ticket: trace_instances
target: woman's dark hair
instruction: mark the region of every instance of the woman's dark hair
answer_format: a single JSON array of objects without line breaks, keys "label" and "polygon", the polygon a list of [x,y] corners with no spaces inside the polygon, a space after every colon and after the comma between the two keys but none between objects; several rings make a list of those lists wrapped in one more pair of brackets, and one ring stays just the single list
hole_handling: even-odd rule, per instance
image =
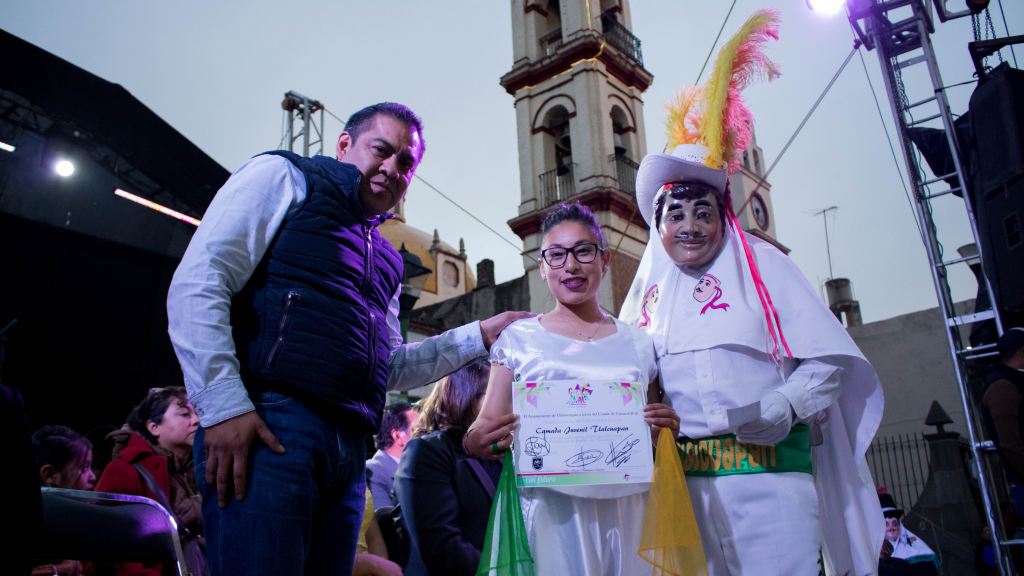
[{"label": "woman's dark hair", "polygon": [[150,389],[146,397],[132,410],[127,419],[127,423],[132,430],[141,435],[149,442],[156,443],[158,439],[148,431],[147,422],[151,421],[158,425],[162,422],[165,413],[172,402],[184,407],[188,401],[186,389],[182,386],[170,386]]},{"label": "woman's dark hair", "polygon": [[35,468],[37,472],[47,463],[58,469],[62,469],[70,462],[84,463],[87,453],[93,448],[91,442],[73,430],[65,426],[57,425],[49,425],[37,430],[32,436],[32,440]]},{"label": "woman's dark hair", "polygon": [[489,378],[490,364],[485,360],[479,360],[471,363],[438,382],[428,397],[416,405],[420,415],[413,432],[414,437],[424,436],[435,431],[452,431],[463,434],[473,422],[475,405],[485,394]]},{"label": "woman's dark hair", "polygon": [[545,218],[541,227],[542,239],[554,227],[565,222],[576,222],[589,228],[598,241],[599,249],[606,250],[607,246],[605,236],[594,214],[587,207],[576,203],[571,204],[561,204],[550,211]]},{"label": "woman's dark hair", "polygon": [[667,197],[671,195],[673,199],[694,201],[704,197],[709,193],[713,193],[722,222],[725,222],[726,215],[724,201],[724,195],[718,193],[715,189],[710,186],[695,182],[682,182],[673,186],[669,191],[658,195],[655,206],[655,216],[656,230],[660,229],[660,225],[663,211]]}]

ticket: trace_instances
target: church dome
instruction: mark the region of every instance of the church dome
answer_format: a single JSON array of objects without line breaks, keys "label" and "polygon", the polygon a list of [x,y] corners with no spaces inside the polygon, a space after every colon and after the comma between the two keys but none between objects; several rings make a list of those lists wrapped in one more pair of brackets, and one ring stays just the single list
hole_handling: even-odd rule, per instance
[{"label": "church dome", "polygon": [[457,249],[439,238],[436,229],[432,235],[409,225],[399,218],[393,218],[378,226],[379,233],[394,246],[396,250],[405,245],[406,250],[420,258],[422,265],[432,270],[425,283],[422,294],[415,307],[419,307],[469,292],[477,286],[474,274],[466,264],[466,256],[464,250]]}]

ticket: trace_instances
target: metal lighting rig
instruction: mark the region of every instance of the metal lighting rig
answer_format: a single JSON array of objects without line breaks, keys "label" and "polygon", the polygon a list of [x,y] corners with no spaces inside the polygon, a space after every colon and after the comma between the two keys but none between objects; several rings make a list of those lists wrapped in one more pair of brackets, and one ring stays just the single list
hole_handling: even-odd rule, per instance
[{"label": "metal lighting rig", "polygon": [[[1008,540],[1003,532],[991,467],[984,456],[994,450],[992,442],[983,440],[970,388],[967,360],[996,356],[995,343],[971,348],[961,340],[960,326],[994,319],[998,335],[1004,332],[998,304],[993,302],[992,310],[957,316],[948,281],[947,268],[976,259],[986,260],[975,217],[974,199],[967,188],[968,181],[946,93],[947,87],[942,80],[930,36],[934,32],[933,9],[941,22],[978,13],[979,9],[950,12],[945,0],[893,0],[849,0],[847,4],[850,22],[863,45],[877,53],[892,113],[899,132],[902,154],[909,174],[914,210],[922,236],[946,329],[962,399],[971,452],[973,456],[987,523],[991,531],[996,562],[1004,574],[1014,573],[1008,547],[1024,544],[1024,540]],[[932,201],[955,193],[963,196],[968,222],[979,254],[944,261],[933,214]],[[915,153],[908,129],[939,119],[956,169],[950,173],[927,178]],[[902,79],[902,70],[918,65],[926,67],[933,91],[910,98]],[[955,175],[960,186],[933,192],[929,186],[951,180]],[[990,280],[982,273],[978,281],[995,299]],[[985,2],[973,2],[983,9]]]},{"label": "metal lighting rig", "polygon": [[[285,95],[281,105],[287,116],[285,131],[282,140],[282,144],[287,144],[286,149],[292,152],[301,153],[302,156],[309,157],[312,146],[320,146],[314,154],[318,155],[323,154],[324,114],[324,107],[320,102],[290,90]],[[295,142],[302,137],[301,151],[295,151]],[[319,126],[317,126],[316,115],[319,115]],[[315,140],[311,141],[311,129]]]}]

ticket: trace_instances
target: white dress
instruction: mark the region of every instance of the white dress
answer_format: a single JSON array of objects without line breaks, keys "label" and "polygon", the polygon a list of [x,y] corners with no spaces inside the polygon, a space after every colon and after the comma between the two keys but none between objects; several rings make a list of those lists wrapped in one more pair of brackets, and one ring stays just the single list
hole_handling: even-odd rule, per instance
[{"label": "white dress", "polygon": [[[638,555],[646,507],[649,483],[595,486],[574,486],[519,489],[529,543],[537,576],[629,576],[652,573],[652,566]],[[491,361],[512,369],[514,381],[577,380],[615,380],[648,384],[657,378],[657,364],[651,337],[641,330],[615,320],[617,333],[593,342],[584,342],[549,332],[540,324],[539,317],[515,322],[506,328],[491,348]]]}]

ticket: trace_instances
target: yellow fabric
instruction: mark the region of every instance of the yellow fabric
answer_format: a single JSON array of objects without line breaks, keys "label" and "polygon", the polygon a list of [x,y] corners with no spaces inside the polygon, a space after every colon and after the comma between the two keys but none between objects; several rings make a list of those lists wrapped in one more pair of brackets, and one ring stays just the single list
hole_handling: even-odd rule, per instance
[{"label": "yellow fabric", "polygon": [[639,555],[654,566],[653,576],[708,576],[708,569],[696,520],[672,431],[663,427],[658,438],[657,453],[650,489]]},{"label": "yellow fabric", "polygon": [[365,500],[364,513],[357,543],[357,554],[369,554],[366,536],[371,522],[374,518],[374,505],[371,492],[367,488],[365,495]]}]

